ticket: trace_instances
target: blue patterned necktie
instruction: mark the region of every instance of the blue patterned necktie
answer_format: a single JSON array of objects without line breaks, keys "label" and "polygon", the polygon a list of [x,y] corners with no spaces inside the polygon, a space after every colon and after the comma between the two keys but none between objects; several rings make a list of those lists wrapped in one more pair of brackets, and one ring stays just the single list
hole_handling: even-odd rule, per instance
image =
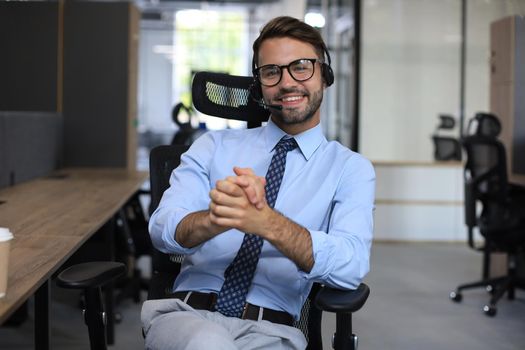
[{"label": "blue patterned necktie", "polygon": [[[246,233],[236,256],[225,272],[225,281],[218,295],[215,309],[226,316],[235,317],[240,317],[242,314],[247,294],[254,275],[263,243],[263,239],[256,235]],[[285,168],[287,152],[297,147],[296,139],[284,137],[278,143],[266,175],[266,184],[265,188],[267,204],[273,209],[278,194]]]}]

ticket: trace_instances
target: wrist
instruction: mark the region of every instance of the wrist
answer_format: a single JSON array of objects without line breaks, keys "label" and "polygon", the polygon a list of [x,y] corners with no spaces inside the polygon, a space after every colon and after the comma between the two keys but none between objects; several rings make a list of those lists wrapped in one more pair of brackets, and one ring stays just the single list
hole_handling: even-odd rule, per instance
[{"label": "wrist", "polygon": [[263,230],[264,234],[264,238],[271,242],[276,242],[274,241],[280,237],[279,233],[285,223],[286,217],[278,211],[268,206],[265,207],[264,219],[263,224],[264,222]]}]

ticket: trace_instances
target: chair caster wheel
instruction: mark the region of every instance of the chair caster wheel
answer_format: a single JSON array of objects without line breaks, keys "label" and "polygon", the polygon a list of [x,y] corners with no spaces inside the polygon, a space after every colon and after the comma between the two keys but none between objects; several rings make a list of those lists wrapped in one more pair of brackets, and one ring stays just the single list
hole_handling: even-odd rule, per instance
[{"label": "chair caster wheel", "polygon": [[497,312],[497,308],[493,306],[485,305],[483,308],[484,313],[488,316],[490,317],[494,317],[495,316]]},{"label": "chair caster wheel", "polygon": [[449,296],[451,300],[458,303],[462,301],[462,294],[458,292],[451,292]]}]

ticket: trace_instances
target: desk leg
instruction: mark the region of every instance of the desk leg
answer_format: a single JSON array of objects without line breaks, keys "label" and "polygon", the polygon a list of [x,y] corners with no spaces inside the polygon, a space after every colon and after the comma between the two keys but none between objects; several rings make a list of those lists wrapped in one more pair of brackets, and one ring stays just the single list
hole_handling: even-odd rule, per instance
[{"label": "desk leg", "polygon": [[109,283],[105,289],[104,293],[105,299],[105,303],[106,307],[105,310],[107,318],[107,324],[106,328],[107,334],[107,345],[114,345],[115,341],[115,317],[114,312],[115,314],[114,301],[115,303],[114,294],[114,283]]},{"label": "desk leg", "polygon": [[[114,345],[115,341],[115,306],[114,283],[112,282],[106,286],[104,293],[105,301],[105,309],[107,320],[106,330],[107,332],[107,345]],[[107,231],[104,235],[106,242],[106,247],[109,261],[116,261],[116,246],[115,237],[117,228],[115,216],[106,224],[105,229],[106,227]]]},{"label": "desk leg", "polygon": [[35,347],[36,350],[48,350],[50,346],[50,335],[49,314],[50,292],[50,284],[48,279],[35,293],[35,331],[34,335]]}]

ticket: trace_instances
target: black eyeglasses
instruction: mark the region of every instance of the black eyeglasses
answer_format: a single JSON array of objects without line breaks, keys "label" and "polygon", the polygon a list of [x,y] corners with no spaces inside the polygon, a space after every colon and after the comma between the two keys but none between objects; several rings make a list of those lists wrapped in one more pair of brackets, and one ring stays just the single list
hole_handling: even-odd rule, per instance
[{"label": "black eyeglasses", "polygon": [[258,79],[262,85],[269,87],[275,86],[281,81],[284,67],[286,68],[293,79],[300,82],[310,79],[314,74],[314,66],[318,59],[304,58],[293,61],[287,65],[282,65],[270,64],[259,67],[254,70],[254,74]]}]

